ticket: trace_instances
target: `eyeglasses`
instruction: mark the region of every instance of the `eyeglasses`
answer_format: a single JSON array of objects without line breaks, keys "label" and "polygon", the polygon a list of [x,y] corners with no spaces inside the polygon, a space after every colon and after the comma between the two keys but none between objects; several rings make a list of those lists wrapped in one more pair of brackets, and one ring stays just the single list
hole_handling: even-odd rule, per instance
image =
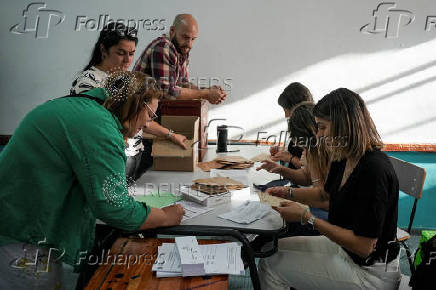
[{"label": "eyeglasses", "polygon": [[[148,113],[150,120],[147,120],[150,122],[155,121],[158,117],[155,113],[148,105],[144,100],[144,104],[148,109],[150,111],[149,113],[148,111]],[[151,111],[153,115],[154,116],[149,116]]]}]

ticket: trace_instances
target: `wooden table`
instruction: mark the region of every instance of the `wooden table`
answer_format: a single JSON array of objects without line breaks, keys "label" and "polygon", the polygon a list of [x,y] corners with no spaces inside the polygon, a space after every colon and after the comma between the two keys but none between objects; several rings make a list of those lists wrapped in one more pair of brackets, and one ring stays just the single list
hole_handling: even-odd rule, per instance
[{"label": "wooden table", "polygon": [[[173,243],[175,239],[137,238],[131,238],[118,238],[110,250],[106,254],[104,259],[99,267],[96,271],[85,289],[169,289],[173,290],[182,289],[199,289],[203,290],[228,289],[228,275],[222,275],[195,277],[184,277],[158,278],[152,271],[152,266],[158,254],[158,246],[165,242]],[[204,240],[198,240],[199,244],[208,244],[221,243],[224,241]]]}]

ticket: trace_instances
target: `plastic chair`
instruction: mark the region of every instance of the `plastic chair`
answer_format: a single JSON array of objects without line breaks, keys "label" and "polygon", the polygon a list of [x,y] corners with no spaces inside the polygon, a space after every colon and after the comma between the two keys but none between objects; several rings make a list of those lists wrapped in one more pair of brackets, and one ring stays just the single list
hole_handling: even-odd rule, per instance
[{"label": "plastic chair", "polygon": [[410,238],[410,234],[412,227],[415,215],[418,200],[422,198],[422,193],[424,185],[426,174],[425,169],[417,166],[411,163],[398,159],[394,157],[390,157],[390,160],[393,166],[399,181],[399,189],[403,192],[414,198],[414,202],[413,206],[411,210],[407,232],[397,227],[397,241],[399,241],[406,251],[407,256],[409,263],[411,274],[414,272],[414,268],[412,259],[411,254],[406,242]]}]

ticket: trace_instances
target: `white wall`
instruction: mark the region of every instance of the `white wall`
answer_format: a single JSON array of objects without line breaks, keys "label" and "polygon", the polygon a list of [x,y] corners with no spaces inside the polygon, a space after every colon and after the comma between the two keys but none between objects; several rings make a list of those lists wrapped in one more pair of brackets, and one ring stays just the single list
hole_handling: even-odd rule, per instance
[{"label": "white wall", "polygon": [[[373,12],[381,1],[367,0],[289,1],[199,1],[119,1],[109,0],[44,1],[46,8],[62,12],[66,19],[56,26],[57,17],[53,15],[48,37],[37,39],[34,32],[13,35],[8,29],[24,20],[22,12],[31,1],[3,1],[0,20],[1,53],[0,92],[0,134],[12,134],[19,122],[28,111],[48,99],[66,94],[75,75],[87,62],[98,35],[98,31],[74,31],[77,15],[98,19],[99,14],[110,14],[113,18],[136,19],[164,19],[167,29],[176,14],[184,12],[193,14],[199,22],[199,36],[191,53],[191,76],[226,79],[231,79],[231,89],[228,99],[223,105],[210,107],[210,118],[227,118],[226,124],[241,126],[246,129],[245,139],[256,139],[257,131],[267,131],[264,137],[286,129],[282,111],[277,104],[277,97],[289,82],[298,81],[309,87],[317,100],[336,87],[347,87],[360,93],[368,103],[368,107],[385,142],[396,143],[436,143],[436,106],[433,95],[436,90],[436,27],[431,25],[425,29],[428,15],[436,17],[436,2],[432,0],[405,0],[393,1],[397,7],[393,10],[408,10],[404,12],[390,11],[390,24],[395,23],[395,16],[402,14],[398,37],[393,36],[396,27],[390,27],[388,33],[391,38],[386,38],[384,33],[362,33],[359,28],[373,21]],[[136,59],[151,40],[160,35],[162,31],[150,31],[140,28]],[[378,23],[382,24],[385,15],[379,10]],[[408,26],[409,15],[415,18]],[[213,139],[215,130],[214,125],[210,132]]]}]

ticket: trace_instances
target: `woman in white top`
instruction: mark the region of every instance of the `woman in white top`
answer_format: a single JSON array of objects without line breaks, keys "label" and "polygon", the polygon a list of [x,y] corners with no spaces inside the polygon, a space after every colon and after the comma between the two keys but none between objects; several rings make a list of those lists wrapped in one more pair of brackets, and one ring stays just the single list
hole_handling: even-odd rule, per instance
[{"label": "woman in white top", "polygon": [[[136,28],[128,27],[121,23],[113,22],[106,25],[101,32],[97,42],[94,47],[90,61],[76,80],[72,83],[71,94],[78,94],[97,87],[102,87],[108,73],[117,70],[127,70],[131,64],[138,40]],[[125,152],[127,157],[126,172],[126,176],[130,182],[136,180],[151,166],[152,162],[151,154],[150,150],[144,150],[144,146],[142,142],[142,137],[143,131],[157,136],[166,137],[176,144],[186,149],[185,143],[186,137],[180,134],[175,134],[172,130],[165,128],[153,120],[148,127],[141,130],[132,138],[126,139],[127,146]]]}]

